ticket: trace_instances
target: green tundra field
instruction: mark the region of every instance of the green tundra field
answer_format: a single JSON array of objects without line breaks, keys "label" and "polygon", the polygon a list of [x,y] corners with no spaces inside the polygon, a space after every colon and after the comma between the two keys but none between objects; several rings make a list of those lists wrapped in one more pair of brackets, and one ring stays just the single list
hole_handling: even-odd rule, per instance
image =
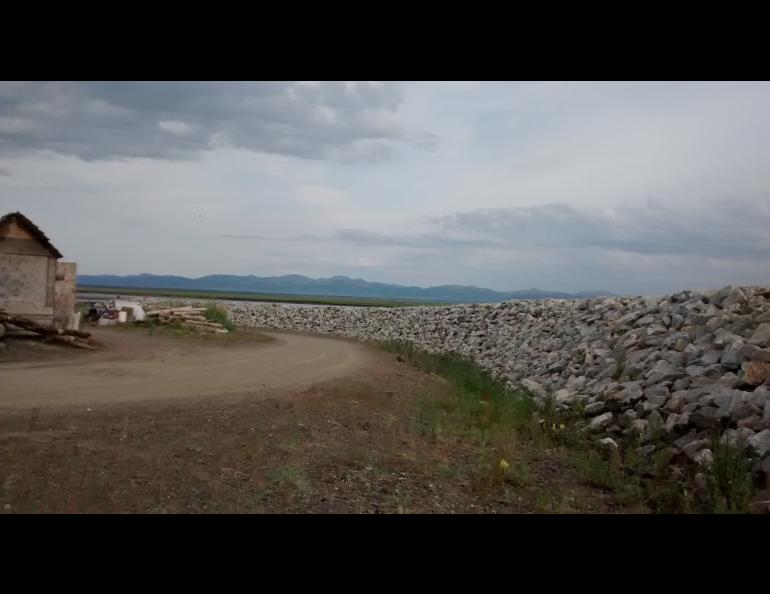
[{"label": "green tundra field", "polygon": [[445,305],[445,302],[412,300],[368,298],[333,296],[276,294],[246,292],[170,289],[122,287],[86,286],[77,286],[78,293],[89,294],[175,297],[201,299],[217,299],[245,301],[327,305],[382,307],[414,306],[425,305]]}]

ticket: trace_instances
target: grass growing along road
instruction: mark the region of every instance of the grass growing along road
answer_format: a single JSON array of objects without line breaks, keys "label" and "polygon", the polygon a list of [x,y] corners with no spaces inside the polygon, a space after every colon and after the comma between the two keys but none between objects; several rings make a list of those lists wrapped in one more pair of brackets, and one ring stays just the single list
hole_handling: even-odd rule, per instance
[{"label": "grass growing along road", "polygon": [[[531,460],[539,452],[553,452],[556,458],[566,460],[574,472],[591,486],[612,492],[623,507],[658,512],[747,513],[754,490],[751,480],[750,465],[744,454],[744,444],[730,445],[715,439],[711,446],[714,457],[713,464],[707,468],[683,468],[681,480],[671,481],[670,471],[671,448],[660,448],[651,456],[644,454],[639,441],[627,440],[617,451],[599,446],[597,436],[582,431],[580,411],[559,413],[551,400],[539,409],[532,398],[524,392],[512,392],[473,362],[451,355],[434,355],[419,351],[409,344],[401,342],[384,342],[380,347],[427,372],[444,378],[454,386],[454,398],[447,400],[423,399],[418,402],[418,418],[424,433],[432,440],[460,438],[473,440],[478,449],[477,478],[489,486],[525,486],[530,475]],[[695,475],[700,472],[705,480],[699,485]]]},{"label": "grass growing along road", "polygon": [[217,303],[213,303],[206,306],[205,317],[209,321],[218,323],[230,332],[234,332],[236,328],[235,324],[231,321],[227,309]]}]

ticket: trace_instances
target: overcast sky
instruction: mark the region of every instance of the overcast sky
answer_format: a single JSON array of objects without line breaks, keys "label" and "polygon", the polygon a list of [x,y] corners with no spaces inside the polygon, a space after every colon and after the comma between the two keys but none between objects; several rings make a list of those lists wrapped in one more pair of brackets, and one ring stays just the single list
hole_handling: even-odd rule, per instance
[{"label": "overcast sky", "polygon": [[265,276],[295,273],[315,277],[342,274],[374,281],[419,285],[472,284],[501,290],[531,288],[572,291],[597,289],[636,294],[665,293],[685,288],[770,283],[770,83],[28,83],[0,83],[0,214],[18,209],[37,223],[82,274],[250,274]]}]

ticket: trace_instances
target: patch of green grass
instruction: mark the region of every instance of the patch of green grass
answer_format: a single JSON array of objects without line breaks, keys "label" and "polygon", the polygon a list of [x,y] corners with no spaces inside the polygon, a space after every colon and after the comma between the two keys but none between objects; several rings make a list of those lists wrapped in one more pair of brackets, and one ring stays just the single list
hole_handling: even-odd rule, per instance
[{"label": "patch of green grass", "polygon": [[119,327],[124,329],[139,328],[145,328],[150,336],[157,334],[162,335],[186,336],[197,335],[200,333],[195,329],[178,322],[160,324],[156,317],[147,317],[141,325],[127,324]]},{"label": "patch of green grass", "polygon": [[396,486],[393,492],[389,497],[390,505],[392,509],[391,513],[402,515],[409,513],[408,504],[408,497],[404,494],[399,486]]},{"label": "patch of green grass", "polygon": [[[754,491],[751,478],[750,463],[743,448],[715,441],[712,447],[714,461],[710,467],[701,469],[695,468],[683,471],[682,479],[677,481],[671,479],[669,466],[673,453],[668,447],[646,456],[639,453],[637,442],[626,442],[624,453],[602,451],[587,445],[573,451],[573,462],[579,475],[592,485],[613,491],[617,494],[619,503],[631,505],[641,503],[652,511],[667,513],[747,513]],[[699,492],[694,479],[695,472],[703,472],[706,478],[705,492]]]},{"label": "patch of green grass", "polygon": [[409,343],[392,341],[378,343],[381,348],[395,354],[426,372],[435,374],[449,381],[454,387],[455,397],[452,401],[443,403],[420,402],[418,410],[418,420],[423,427],[428,427],[428,433],[437,437],[444,431],[478,435],[480,442],[502,429],[506,430],[527,426],[535,410],[535,406],[531,397],[523,392],[512,392],[501,382],[473,362],[451,354],[433,355],[416,349]]},{"label": "patch of green grass", "polygon": [[439,476],[440,476],[446,479],[460,480],[463,475],[462,469],[458,465],[449,463],[447,464],[442,464],[437,468]]},{"label": "patch of green grass", "polygon": [[523,487],[527,485],[530,479],[529,458],[521,448],[516,436],[512,434],[506,442],[498,438],[491,442],[489,437],[480,437],[478,446],[475,453],[475,461],[471,469],[471,477],[476,486],[482,489],[496,490],[503,486]]},{"label": "patch of green grass", "polygon": [[454,396],[451,400],[420,399],[417,403],[417,423],[419,432],[435,443],[443,438],[463,437],[472,441],[476,446],[475,461],[472,471],[475,484],[480,487],[494,489],[504,485],[522,486],[528,482],[529,474],[526,457],[519,449],[518,432],[527,430],[535,410],[535,404],[527,393],[509,391],[505,385],[472,362],[453,355],[432,355],[415,349],[411,344],[402,342],[384,342],[379,344],[382,348],[399,356],[401,361],[406,361],[429,373],[449,381],[454,389]]},{"label": "patch of green grass", "polygon": [[[144,320],[131,323],[114,325],[107,327],[116,331],[132,332],[145,331],[150,335],[174,334],[179,335],[184,334],[187,329],[176,323],[169,323],[161,325],[157,317],[153,317],[147,316]],[[187,334],[192,333],[188,331]]]},{"label": "patch of green grass", "polygon": [[398,417],[394,414],[390,412],[388,412],[383,415],[382,422],[383,426],[387,428],[391,427],[395,423],[398,421]]},{"label": "patch of green grass", "polygon": [[602,455],[601,452],[593,450],[586,450],[574,456],[574,464],[579,475],[591,485],[597,487],[610,490],[616,490],[622,479],[616,456],[609,457]]},{"label": "patch of green grass", "polygon": [[731,445],[715,439],[712,444],[713,462],[706,472],[706,505],[716,513],[748,513],[749,506],[754,491],[751,478],[751,465],[744,453],[744,443]]},{"label": "patch of green grass", "polygon": [[612,380],[619,381],[622,376],[625,369],[626,364],[626,360],[625,356],[622,356],[617,359],[614,370],[613,369]]},{"label": "patch of green grass", "polygon": [[565,502],[564,501],[563,495],[560,490],[556,489],[554,490],[544,490],[539,492],[536,497],[535,502],[538,511],[545,513],[558,513],[563,511]]},{"label": "patch of green grass", "polygon": [[501,484],[506,483],[516,487],[523,487],[530,483],[530,471],[528,461],[525,456],[518,456],[516,457],[496,454],[492,457],[484,468],[487,472],[493,484]]},{"label": "patch of green grass", "polygon": [[[661,481],[653,485],[648,484],[642,487],[647,496],[647,504],[650,509],[657,512],[670,513],[688,513],[703,512],[707,513],[709,510],[698,506],[693,485],[688,480],[682,483],[669,481]],[[641,498],[645,495],[641,495],[637,498]]]},{"label": "patch of green grass", "polygon": [[283,489],[290,488],[302,493],[308,493],[310,490],[310,482],[306,475],[305,471],[301,467],[290,465],[286,465],[272,471],[269,475],[271,482],[279,488]]},{"label": "patch of green grass", "polygon": [[707,477],[707,493],[699,495],[693,476],[699,469],[683,470],[682,480],[672,481],[670,465],[674,452],[671,448],[662,448],[650,455],[642,454],[639,448],[642,444],[640,436],[619,441],[620,450],[606,449],[598,444],[598,436],[575,429],[577,417],[573,414],[564,419],[566,431],[552,431],[551,419],[540,425],[547,443],[555,443],[567,449],[572,466],[580,477],[590,485],[613,492],[619,504],[636,507],[640,506],[657,513],[718,513],[747,511],[753,492],[750,475],[750,465],[742,449],[721,444],[713,446],[714,463],[710,468],[702,470]]},{"label": "patch of green grass", "polygon": [[[380,347],[423,370],[447,379],[454,386],[454,398],[448,402],[423,399],[418,403],[418,423],[423,434],[435,441],[452,435],[472,439],[478,449],[474,473],[477,483],[488,487],[502,484],[525,485],[529,478],[525,448],[563,448],[576,474],[590,485],[613,492],[621,505],[646,508],[656,512],[738,513],[747,511],[753,494],[749,461],[742,445],[735,446],[714,442],[712,449],[714,461],[708,469],[684,471],[680,481],[671,480],[672,448],[662,448],[650,455],[642,454],[639,449],[642,444],[639,437],[619,440],[619,450],[610,450],[598,445],[599,436],[582,430],[585,420],[580,406],[570,411],[557,410],[554,401],[548,397],[539,407],[530,395],[523,392],[512,392],[473,362],[451,354],[434,355],[417,349],[408,342],[378,342]],[[698,493],[693,475],[700,471],[706,475],[706,493]],[[653,427],[654,439],[663,434],[663,427]],[[616,372],[621,376],[626,362],[618,361]],[[556,504],[543,501],[543,505],[551,509]],[[503,469],[499,463],[504,459],[509,466]]]},{"label": "patch of green grass", "polygon": [[205,316],[207,320],[218,323],[232,333],[235,329],[235,324],[230,320],[228,312],[226,308],[216,303],[213,303],[206,306]]},{"label": "patch of green grass", "polygon": [[433,400],[426,399],[422,399],[417,402],[417,423],[421,434],[430,438],[434,444],[441,437],[441,428],[443,412],[439,403]]}]

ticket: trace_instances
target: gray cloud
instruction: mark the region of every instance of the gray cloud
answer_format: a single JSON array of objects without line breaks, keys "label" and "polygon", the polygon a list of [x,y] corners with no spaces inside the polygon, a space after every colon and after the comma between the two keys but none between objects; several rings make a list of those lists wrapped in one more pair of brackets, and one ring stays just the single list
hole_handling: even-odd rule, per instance
[{"label": "gray cloud", "polygon": [[[236,83],[0,83],[0,213],[22,209],[84,273],[147,273],[197,275],[216,273],[271,275],[293,272],[314,276],[363,275],[368,279],[419,285],[474,284],[503,290],[531,287],[570,291],[604,288],[617,292],[663,292],[698,286],[767,283],[770,276],[770,170],[765,163],[770,144],[770,86],[766,83],[482,83],[459,88],[443,83],[366,84]],[[390,159],[381,167],[365,164]]]},{"label": "gray cloud", "polygon": [[227,239],[289,242],[326,243],[343,243],[375,247],[403,247],[429,249],[442,248],[465,248],[502,247],[501,242],[476,238],[465,238],[431,233],[398,235],[373,232],[360,229],[339,229],[329,236],[321,236],[313,234],[305,234],[293,236],[280,237],[251,234],[219,234],[217,237]]},{"label": "gray cloud", "polygon": [[306,84],[285,82],[235,83],[179,82],[159,83],[116,82],[30,82],[26,83],[0,83],[0,155],[17,155],[35,151],[51,151],[91,160],[136,157],[175,159],[191,158],[199,152],[222,146],[315,159],[327,159],[343,162],[388,160],[399,142],[418,146],[429,145],[436,140],[432,135],[407,133],[396,121],[395,115],[401,101],[401,89],[397,84],[333,83]]},{"label": "gray cloud", "polygon": [[445,232],[461,232],[491,240],[511,248],[522,247],[569,249],[597,248],[601,250],[650,255],[690,255],[728,260],[770,258],[770,206],[736,202],[718,202],[700,205],[700,209],[677,209],[649,200],[645,207],[626,206],[607,211],[585,210],[562,204],[502,209],[479,210],[431,219],[432,223],[440,225]]},{"label": "gray cloud", "polygon": [[301,242],[346,243],[366,247],[391,247],[435,250],[448,249],[504,250],[529,249],[575,250],[586,249],[654,256],[692,256],[730,260],[770,258],[770,207],[748,203],[715,202],[701,205],[700,210],[675,209],[649,199],[646,205],[626,206],[604,211],[583,209],[564,204],[550,204],[541,206],[479,210],[455,213],[447,216],[422,218],[423,222],[435,229],[429,232],[405,234],[390,234],[358,229],[339,229],[327,237],[309,234],[285,237],[221,234],[221,238]]},{"label": "gray cloud", "polygon": [[473,238],[455,237],[447,235],[431,233],[396,235],[392,235],[367,231],[360,229],[340,229],[335,232],[334,239],[338,241],[365,246],[388,246],[422,248],[456,248],[491,247],[498,245],[496,241],[480,238]]},{"label": "gray cloud", "polygon": [[216,237],[227,239],[246,240],[273,241],[300,242],[312,242],[323,241],[323,238],[312,234],[305,234],[296,236],[278,237],[253,234],[220,234]]}]

